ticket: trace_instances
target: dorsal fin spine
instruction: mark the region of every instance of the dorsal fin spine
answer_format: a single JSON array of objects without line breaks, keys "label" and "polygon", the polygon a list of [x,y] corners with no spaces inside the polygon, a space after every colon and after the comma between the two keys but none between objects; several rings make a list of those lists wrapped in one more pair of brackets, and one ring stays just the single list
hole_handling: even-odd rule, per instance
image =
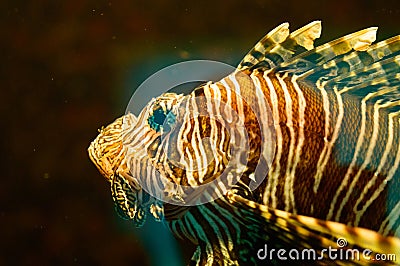
[{"label": "dorsal fin spine", "polygon": [[257,68],[268,69],[272,68],[285,61],[291,58],[292,56],[313,48],[313,43],[315,39],[320,37],[321,31],[321,21],[314,21],[295,31],[289,35],[289,23],[284,23],[275,28],[259,41],[241,61],[237,68],[238,71],[249,69],[253,70]]}]

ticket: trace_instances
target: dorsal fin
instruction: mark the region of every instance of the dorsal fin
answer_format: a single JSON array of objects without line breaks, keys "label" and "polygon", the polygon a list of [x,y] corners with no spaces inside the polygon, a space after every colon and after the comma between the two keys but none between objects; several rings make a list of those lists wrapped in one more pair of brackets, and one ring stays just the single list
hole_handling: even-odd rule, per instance
[{"label": "dorsal fin", "polygon": [[256,68],[270,69],[292,57],[292,56],[313,48],[313,44],[315,39],[320,37],[321,31],[321,21],[314,21],[295,31],[289,35],[289,23],[284,23],[275,28],[257,43],[254,47],[243,59],[239,64],[237,68],[239,70],[243,70],[248,69],[252,70]]},{"label": "dorsal fin", "polygon": [[378,103],[381,107],[389,108],[388,111],[392,112],[396,112],[400,110],[400,59],[400,54],[377,62],[369,66],[352,71],[348,73],[326,81],[316,83],[317,87],[324,90],[330,90],[334,89],[338,91],[338,93],[352,95],[366,100],[368,99],[370,103]]},{"label": "dorsal fin", "polygon": [[305,52],[282,63],[276,68],[276,72],[287,72],[299,75],[311,69],[321,65],[340,55],[345,54],[353,50],[358,51],[363,51],[367,50],[371,43],[376,40],[377,27],[371,27],[342,37],[317,47],[309,51]]},{"label": "dorsal fin", "polygon": [[242,60],[237,67],[238,70],[242,70],[251,67],[255,65],[264,57],[265,53],[268,53],[275,45],[280,43],[284,41],[289,35],[289,23],[285,22],[278,26],[272,30],[257,43],[246,55]]},{"label": "dorsal fin", "polygon": [[[322,91],[336,90],[339,94],[352,96],[368,102],[384,108],[389,112],[395,112],[400,111],[400,36],[396,36],[372,45],[364,51],[351,51],[346,52],[349,48],[345,49],[343,54],[336,56],[330,55],[322,57],[325,61],[321,60],[317,55],[315,62],[310,62],[313,60],[305,60],[303,55],[300,55],[300,60],[293,59],[294,63],[286,67],[286,71],[297,76],[297,80],[308,85],[307,87],[318,89]],[[326,45],[322,45],[333,51],[333,47]],[[305,65],[303,69],[299,66],[299,62]],[[277,69],[285,74],[284,68]],[[299,67],[295,69],[296,64]],[[320,49],[317,46],[316,50]]]},{"label": "dorsal fin", "polygon": [[341,55],[329,61],[318,67],[309,70],[301,75],[301,79],[305,79],[314,83],[325,81],[332,79],[345,74],[371,65],[375,62],[394,56],[400,52],[400,36],[396,36],[370,46],[370,48],[365,51],[354,51],[350,53]]},{"label": "dorsal fin", "polygon": [[357,69],[346,74],[342,75],[330,80],[326,83],[325,87],[328,88],[335,86],[339,89],[343,89],[345,86],[348,89],[356,89],[361,86],[363,88],[367,87],[371,85],[394,85],[394,83],[399,81],[400,59],[400,54],[381,61],[375,63],[366,67]]}]

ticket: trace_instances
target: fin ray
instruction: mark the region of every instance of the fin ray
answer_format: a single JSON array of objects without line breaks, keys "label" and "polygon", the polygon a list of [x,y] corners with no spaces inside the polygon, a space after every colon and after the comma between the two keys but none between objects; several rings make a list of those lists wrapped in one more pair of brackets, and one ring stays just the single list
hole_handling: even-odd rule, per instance
[{"label": "fin ray", "polygon": [[[347,243],[346,247],[359,249],[360,253],[364,250],[369,249],[374,254],[380,253],[383,254],[395,254],[395,259],[394,263],[400,263],[400,239],[395,237],[385,237],[371,230],[362,228],[348,226],[337,222],[327,221],[323,221],[312,217],[296,215],[280,210],[268,208],[267,206],[259,204],[244,198],[229,191],[227,194],[228,199],[232,204],[242,206],[241,210],[254,213],[254,217],[259,217],[261,226],[263,224],[268,227],[279,226],[278,238],[284,242],[286,237],[291,242],[295,242],[299,248],[317,248],[319,251],[330,246],[333,248],[338,247],[337,239],[345,239]],[[360,257],[360,261],[352,261],[356,264],[363,265],[369,261]]]},{"label": "fin ray", "polygon": [[301,75],[301,79],[305,79],[314,83],[325,81],[338,77],[345,74],[370,65],[374,63],[397,55],[400,51],[400,36],[396,36],[370,46],[370,48],[365,51],[356,51],[338,56],[318,67],[309,70]]},{"label": "fin ray", "polygon": [[348,53],[353,50],[358,51],[365,51],[376,38],[377,27],[371,27],[366,29],[344,36],[330,42],[326,43],[311,50],[294,57],[287,61],[282,63],[276,68],[276,72],[287,72],[299,75],[309,70],[325,63],[337,56]]},{"label": "fin ray", "polygon": [[284,23],[275,28],[259,41],[254,47],[243,59],[238,65],[237,70],[243,70],[248,69],[252,70],[258,68],[269,69],[274,67],[280,63],[285,61],[292,57],[292,56],[313,48],[313,43],[315,39],[320,37],[321,31],[321,21],[314,21],[297,30],[290,34],[289,33],[289,23]]}]

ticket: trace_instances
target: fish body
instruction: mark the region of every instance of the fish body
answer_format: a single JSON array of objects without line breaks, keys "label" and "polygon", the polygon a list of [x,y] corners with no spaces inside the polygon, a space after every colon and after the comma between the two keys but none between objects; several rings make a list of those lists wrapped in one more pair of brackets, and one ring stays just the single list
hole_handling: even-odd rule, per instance
[{"label": "fish body", "polygon": [[[195,243],[198,247],[192,259],[196,265],[252,265],[266,263],[257,257],[257,252],[266,244],[278,248],[313,249],[322,259],[312,263],[360,264],[371,263],[367,260],[330,261],[323,249],[337,244],[335,240],[346,239],[349,248],[368,249],[374,254],[387,252],[398,256],[388,263],[400,263],[400,127],[400,36],[374,44],[377,28],[368,28],[314,48],[313,42],[321,34],[321,22],[315,21],[291,33],[285,22],[266,35],[244,58],[233,73],[219,81],[206,83],[187,95],[167,93],[150,101],[138,116],[128,114],[106,127],[89,147],[90,158],[110,182],[116,208],[139,227],[149,212],[158,220],[164,219],[175,235]],[[284,263],[275,257],[269,263]]]}]

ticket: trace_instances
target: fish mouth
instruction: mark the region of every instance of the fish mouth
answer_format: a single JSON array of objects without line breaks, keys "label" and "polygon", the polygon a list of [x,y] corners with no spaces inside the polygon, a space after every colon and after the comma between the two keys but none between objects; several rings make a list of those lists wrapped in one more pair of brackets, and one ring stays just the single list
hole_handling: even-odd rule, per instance
[{"label": "fish mouth", "polygon": [[95,149],[94,150],[95,142],[94,140],[90,145],[87,150],[90,159],[96,167],[97,169],[103,177],[105,177],[109,182],[111,179],[111,175],[112,177],[113,171],[109,168],[111,168],[111,166],[106,160],[102,160],[102,158],[99,158],[95,153],[94,155]]}]

